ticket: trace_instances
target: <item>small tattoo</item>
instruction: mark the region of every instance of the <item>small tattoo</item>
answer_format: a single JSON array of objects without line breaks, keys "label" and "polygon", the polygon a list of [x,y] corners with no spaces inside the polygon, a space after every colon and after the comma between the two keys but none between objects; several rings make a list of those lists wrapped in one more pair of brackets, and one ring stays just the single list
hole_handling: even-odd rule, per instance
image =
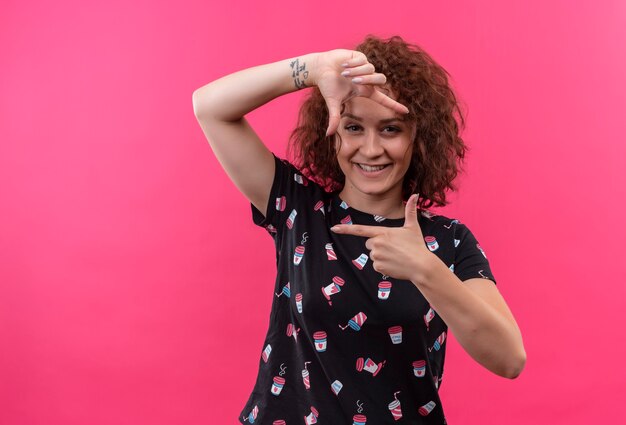
[{"label": "small tattoo", "polygon": [[294,81],[296,88],[301,89],[307,87],[305,81],[308,77],[309,73],[306,69],[306,64],[304,63],[300,64],[299,59],[296,59],[289,64],[292,69],[292,77]]}]

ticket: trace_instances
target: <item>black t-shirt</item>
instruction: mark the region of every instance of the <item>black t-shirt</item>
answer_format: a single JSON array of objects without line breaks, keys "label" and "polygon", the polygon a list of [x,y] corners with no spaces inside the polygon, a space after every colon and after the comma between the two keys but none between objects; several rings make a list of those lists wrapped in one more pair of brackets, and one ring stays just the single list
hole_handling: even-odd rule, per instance
[{"label": "black t-shirt", "polygon": [[[291,163],[274,156],[276,168],[265,218],[252,204],[252,216],[254,223],[265,228],[274,240],[277,254],[277,274],[267,336],[262,346],[257,379],[251,394],[239,417],[240,422],[268,425],[317,424],[321,425],[446,424],[438,392],[442,380],[446,343],[447,326],[412,282],[382,275],[373,269],[363,237],[335,234],[329,229],[337,223],[402,227],[405,219],[387,219],[350,208],[336,193],[327,193],[317,184],[303,176]],[[495,281],[484,252],[469,229],[458,221],[422,210],[417,216],[427,247],[440,258],[461,281],[481,277]]]}]

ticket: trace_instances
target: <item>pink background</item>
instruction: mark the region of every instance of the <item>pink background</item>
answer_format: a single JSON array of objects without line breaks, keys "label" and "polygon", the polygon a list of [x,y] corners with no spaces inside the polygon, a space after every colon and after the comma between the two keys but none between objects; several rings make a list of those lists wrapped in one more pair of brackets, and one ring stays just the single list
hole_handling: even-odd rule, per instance
[{"label": "pink background", "polygon": [[[625,203],[626,9],[624,2],[527,2],[401,1],[390,3],[237,2],[125,1],[101,2],[4,1],[0,7],[0,419],[2,425],[59,424],[234,424],[253,387],[269,317],[275,268],[272,241],[263,229],[252,225],[250,207],[219,166],[196,121],[192,107],[192,91],[214,79],[243,68],[320,50],[353,47],[365,34],[400,35],[422,46],[451,73],[457,92],[469,111],[466,139],[471,148],[460,192],[440,213],[463,220],[476,235],[487,254],[501,290],[522,328],[529,361],[517,380],[499,378],[476,364],[451,337],[441,395],[450,424],[617,423],[626,393],[623,256]],[[248,115],[252,124],[272,151],[283,157],[302,92],[283,97]]]}]

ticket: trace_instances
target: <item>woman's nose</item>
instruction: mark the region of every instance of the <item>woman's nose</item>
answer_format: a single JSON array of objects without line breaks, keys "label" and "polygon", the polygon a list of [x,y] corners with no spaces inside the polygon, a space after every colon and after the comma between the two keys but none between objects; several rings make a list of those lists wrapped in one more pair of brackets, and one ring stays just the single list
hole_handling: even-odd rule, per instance
[{"label": "woman's nose", "polygon": [[363,139],[363,143],[361,149],[366,156],[371,157],[376,157],[381,155],[384,151],[382,144],[380,142],[380,138],[376,132],[368,132]]}]

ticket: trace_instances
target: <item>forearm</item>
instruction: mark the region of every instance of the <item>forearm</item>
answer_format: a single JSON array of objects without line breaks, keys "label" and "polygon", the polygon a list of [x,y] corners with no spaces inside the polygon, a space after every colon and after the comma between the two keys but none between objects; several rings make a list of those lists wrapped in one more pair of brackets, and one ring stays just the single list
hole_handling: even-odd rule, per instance
[{"label": "forearm", "polygon": [[312,76],[312,68],[318,53],[311,53],[296,57],[254,67],[243,70],[227,75],[208,84],[196,90],[193,94],[193,104],[195,115],[223,121],[237,121],[251,111],[279,96],[313,85]]},{"label": "forearm", "polygon": [[428,273],[412,281],[447,325],[461,345],[472,358],[494,373],[504,377],[513,378],[518,375],[525,360],[525,354],[521,334],[516,324],[505,317],[481,298],[464,284],[439,258],[434,255]]}]

